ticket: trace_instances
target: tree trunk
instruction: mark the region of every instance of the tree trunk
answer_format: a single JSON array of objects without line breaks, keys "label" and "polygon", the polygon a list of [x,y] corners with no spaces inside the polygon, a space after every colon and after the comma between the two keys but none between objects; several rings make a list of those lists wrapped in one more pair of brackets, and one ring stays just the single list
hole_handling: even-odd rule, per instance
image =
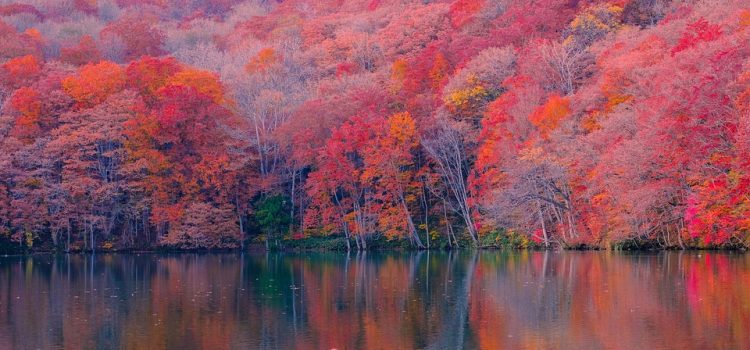
[{"label": "tree trunk", "polygon": [[449,243],[449,247],[453,247],[452,237],[455,241],[455,237],[453,233],[452,226],[452,225],[449,220],[447,214],[447,207],[444,199],[443,201],[443,207],[444,219],[446,224],[448,243]]},{"label": "tree trunk", "polygon": [[418,236],[417,231],[412,218],[410,212],[403,196],[399,198],[406,215],[408,227],[413,241],[415,242],[418,248],[425,248]]},{"label": "tree trunk", "polygon": [[239,221],[240,241],[241,250],[245,251],[244,250],[244,231],[243,218],[241,214],[239,214],[238,217]]},{"label": "tree trunk", "polygon": [[66,253],[68,253],[70,252],[71,234],[71,230],[72,230],[70,222],[68,220],[67,231],[67,240],[66,249]]},{"label": "tree trunk", "polygon": [[296,170],[293,170],[292,173],[291,191],[290,194],[290,221],[291,223],[290,228],[291,230],[294,225],[295,203],[295,198],[296,176]]},{"label": "tree trunk", "polygon": [[95,247],[94,232],[94,227],[93,223],[90,223],[89,227],[90,235],[91,249],[92,255],[95,251]]},{"label": "tree trunk", "polygon": [[421,194],[423,206],[424,214],[424,222],[426,234],[427,249],[429,250],[430,248],[430,236],[428,220],[429,220],[428,211],[428,205],[426,197],[426,190],[424,184],[423,185],[422,192]]},{"label": "tree trunk", "polygon": [[544,217],[542,209],[541,204],[538,199],[537,201],[536,199],[537,204],[538,212],[542,230],[545,246],[545,247],[549,247],[549,241]]}]

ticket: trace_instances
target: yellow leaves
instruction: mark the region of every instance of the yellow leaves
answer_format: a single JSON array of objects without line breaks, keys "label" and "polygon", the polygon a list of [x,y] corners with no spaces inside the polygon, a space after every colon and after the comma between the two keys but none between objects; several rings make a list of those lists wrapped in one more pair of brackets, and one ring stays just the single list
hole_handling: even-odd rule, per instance
[{"label": "yellow leaves", "polygon": [[167,85],[191,87],[197,91],[210,97],[216,104],[222,104],[226,102],[224,88],[215,74],[207,71],[192,69],[185,69],[174,75],[168,80]]},{"label": "yellow leaves", "polygon": [[444,101],[454,112],[458,112],[470,110],[476,103],[485,99],[489,96],[489,93],[484,86],[478,84],[476,76],[472,75],[467,79],[470,84],[469,88],[462,89],[449,93],[446,97]]},{"label": "yellow leaves", "polygon": [[572,44],[574,41],[586,46],[590,45],[593,41],[605,34],[617,30],[622,26],[621,21],[623,12],[623,8],[617,5],[604,3],[592,6],[586,9],[573,19],[570,25],[571,31],[571,35],[566,38],[565,44]]},{"label": "yellow leaves", "polygon": [[265,72],[272,66],[281,60],[281,56],[277,53],[275,49],[271,48],[264,48],[258,52],[258,54],[254,57],[246,64],[245,69],[249,74]]},{"label": "yellow leaves", "polygon": [[120,91],[124,88],[126,80],[124,70],[118,65],[112,62],[105,61],[95,64],[89,64],[81,68],[77,76],[72,76],[65,78],[62,82],[63,90],[81,105],[88,107],[101,103],[108,97],[113,94]]},{"label": "yellow leaves", "polygon": [[587,9],[573,20],[570,25],[572,29],[597,29],[607,31],[618,28],[620,24],[612,20],[619,18],[622,14],[623,8],[619,6],[605,3],[591,7]]},{"label": "yellow leaves", "polygon": [[585,13],[578,16],[572,21],[570,26],[574,29],[580,29],[584,27],[592,27],[600,29],[607,29],[608,27],[607,25],[600,21],[590,13]]},{"label": "yellow leaves", "polygon": [[531,123],[538,128],[542,136],[546,138],[549,133],[557,128],[560,122],[570,114],[570,107],[568,99],[557,95],[552,95],[544,105],[538,108],[528,117]]}]

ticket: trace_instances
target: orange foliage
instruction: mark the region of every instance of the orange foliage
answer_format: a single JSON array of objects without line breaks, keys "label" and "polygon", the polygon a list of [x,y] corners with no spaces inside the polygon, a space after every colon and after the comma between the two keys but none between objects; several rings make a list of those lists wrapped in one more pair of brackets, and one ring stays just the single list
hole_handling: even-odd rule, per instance
[{"label": "orange foliage", "polygon": [[445,82],[450,73],[449,71],[450,67],[449,63],[445,57],[442,53],[437,53],[434,58],[432,67],[429,72],[429,76],[431,81],[431,86],[434,90],[438,90]]},{"label": "orange foliage", "polygon": [[166,85],[172,76],[182,69],[177,60],[171,57],[162,59],[146,56],[137,61],[130,63],[126,69],[126,74],[129,87],[137,89],[143,96],[152,100],[156,97],[157,91]]},{"label": "orange foliage", "polygon": [[83,107],[90,107],[104,101],[111,95],[122,90],[125,86],[125,74],[123,69],[119,65],[106,61],[95,64],[89,64],[80,69],[77,75],[65,78],[62,82],[64,91]]},{"label": "orange foliage", "polygon": [[746,10],[748,9],[741,11],[739,21],[740,26],[745,27],[746,27],[750,26],[750,10]]},{"label": "orange foliage", "polygon": [[36,57],[32,55],[28,55],[15,58],[8,61],[2,65],[3,70],[6,72],[8,81],[14,85],[22,83],[37,76],[41,71],[41,66]]},{"label": "orange foliage", "polygon": [[200,93],[204,94],[212,99],[214,103],[221,104],[226,104],[224,87],[220,82],[216,74],[206,71],[195,69],[186,69],[176,73],[167,81],[167,85],[191,87]]},{"label": "orange foliage", "polygon": [[388,135],[396,145],[408,145],[415,146],[418,141],[415,136],[417,135],[415,119],[407,112],[395,114],[388,118]]},{"label": "orange foliage", "polygon": [[568,99],[557,95],[551,95],[546,103],[535,110],[529,117],[529,121],[538,128],[541,134],[545,137],[557,128],[560,122],[568,116],[570,112],[570,105]]},{"label": "orange foliage", "polygon": [[406,61],[402,59],[398,59],[393,62],[391,70],[391,74],[392,88],[395,92],[400,91],[403,87],[406,79],[407,71],[408,66]]},{"label": "orange foliage", "polygon": [[270,67],[280,61],[281,57],[274,48],[264,48],[258,52],[258,54],[254,57],[246,64],[245,69],[249,74],[263,72],[267,71]]},{"label": "orange foliage", "polygon": [[17,136],[23,138],[35,136],[39,131],[39,127],[42,104],[41,97],[38,92],[31,88],[24,87],[15,91],[10,100],[11,106],[18,111],[21,115],[16,119],[13,132]]}]

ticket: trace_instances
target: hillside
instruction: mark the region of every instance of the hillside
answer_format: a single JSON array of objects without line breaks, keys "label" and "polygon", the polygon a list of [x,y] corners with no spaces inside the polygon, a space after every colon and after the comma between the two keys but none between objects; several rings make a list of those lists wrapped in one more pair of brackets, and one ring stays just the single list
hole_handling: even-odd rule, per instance
[{"label": "hillside", "polygon": [[366,249],[372,240],[402,240],[417,248],[506,241],[522,246],[567,247],[748,247],[750,239],[750,4],[741,0],[468,0],[446,1],[379,0],[207,1],[149,0],[0,0],[0,241],[24,249],[83,250],[121,248],[239,248],[248,243],[333,236],[344,237],[352,249]]}]

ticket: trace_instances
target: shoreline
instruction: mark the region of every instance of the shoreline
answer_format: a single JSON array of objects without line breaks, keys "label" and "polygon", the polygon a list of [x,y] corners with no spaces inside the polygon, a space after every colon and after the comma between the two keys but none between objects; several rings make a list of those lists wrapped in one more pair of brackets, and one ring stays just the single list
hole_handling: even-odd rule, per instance
[{"label": "shoreline", "polygon": [[[419,248],[409,247],[376,247],[364,250],[353,249],[348,251],[346,249],[311,247],[302,247],[290,246],[266,250],[264,245],[254,244],[243,248],[236,248],[210,249],[204,248],[184,249],[159,247],[151,249],[135,248],[111,249],[95,249],[93,254],[191,254],[244,253],[303,253],[307,252],[330,253],[386,252],[421,252],[430,251],[434,252],[465,251],[523,251],[584,252],[649,252],[653,253],[677,251],[702,251],[748,253],[748,248],[740,246],[714,247],[698,247],[692,246],[683,248],[677,247],[666,247],[662,248],[648,247],[632,248],[634,247],[616,249],[599,247],[526,247],[504,246],[487,246],[471,247],[473,246]],[[43,255],[87,255],[92,254],[91,250],[73,250],[69,251],[49,249],[32,250],[27,251],[1,252],[0,257]]]}]

